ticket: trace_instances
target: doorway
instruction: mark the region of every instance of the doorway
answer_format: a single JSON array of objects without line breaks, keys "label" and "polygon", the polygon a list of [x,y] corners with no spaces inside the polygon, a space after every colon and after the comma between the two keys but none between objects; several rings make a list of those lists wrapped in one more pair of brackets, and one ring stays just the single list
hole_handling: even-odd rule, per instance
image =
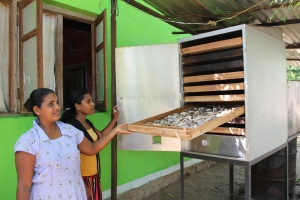
[{"label": "doorway", "polygon": [[92,62],[91,41],[92,43],[91,34],[91,24],[86,23],[66,18],[63,18],[63,101],[64,103],[63,108],[64,110],[69,107],[68,100],[68,96],[70,92],[77,89],[82,87],[86,87],[92,96]]}]

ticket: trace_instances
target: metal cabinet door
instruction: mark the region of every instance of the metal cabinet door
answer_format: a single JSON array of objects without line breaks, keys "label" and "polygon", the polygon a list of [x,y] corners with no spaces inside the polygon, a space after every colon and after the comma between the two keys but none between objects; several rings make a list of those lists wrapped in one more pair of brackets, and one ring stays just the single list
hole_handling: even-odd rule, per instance
[{"label": "metal cabinet door", "polygon": [[[181,96],[180,91],[181,72],[179,66],[179,48],[177,43],[173,44],[153,45],[143,46],[139,46],[116,48],[116,86],[117,104],[120,110],[120,117],[118,123],[132,123],[152,116],[172,110],[180,107]],[[119,149],[134,150],[172,151],[181,151],[181,139],[162,137],[138,133],[134,133],[130,135],[118,135],[118,141]]]}]

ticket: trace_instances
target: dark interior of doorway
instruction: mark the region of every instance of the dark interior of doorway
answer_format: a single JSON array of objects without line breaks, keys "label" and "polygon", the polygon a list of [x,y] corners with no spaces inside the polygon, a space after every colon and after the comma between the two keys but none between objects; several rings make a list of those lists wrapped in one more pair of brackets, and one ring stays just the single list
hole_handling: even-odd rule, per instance
[{"label": "dark interior of doorway", "polygon": [[70,92],[81,87],[87,87],[92,95],[92,66],[91,43],[91,25],[86,23],[81,22],[66,18],[63,18],[63,103],[63,108],[65,109],[69,107],[68,98]]}]

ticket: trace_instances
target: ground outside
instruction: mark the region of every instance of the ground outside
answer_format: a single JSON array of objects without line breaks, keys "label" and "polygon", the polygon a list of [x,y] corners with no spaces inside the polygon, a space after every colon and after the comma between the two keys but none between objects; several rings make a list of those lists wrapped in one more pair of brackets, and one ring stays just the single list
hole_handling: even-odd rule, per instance
[{"label": "ground outside", "polygon": [[[184,183],[185,187],[184,192],[185,200],[223,200],[230,199],[229,192],[229,165],[221,163],[210,164],[203,167],[202,169],[194,170],[185,173],[185,178]],[[150,195],[147,195],[150,191],[149,187],[138,188],[134,189],[131,193],[120,195],[117,200],[137,200],[141,199],[146,200],[181,200],[181,189],[180,178],[172,183],[162,188],[158,191]],[[234,190],[235,196],[232,198],[235,200],[244,199],[244,167],[235,165],[234,168]],[[295,194],[293,200],[300,200],[300,153],[296,153],[296,165],[295,190]],[[300,139],[298,136],[297,141],[297,152],[299,152],[300,144]],[[140,193],[142,195],[133,195]],[[267,197],[262,199],[267,200]],[[179,177],[179,174],[175,175]],[[277,199],[275,198],[269,198],[272,199]]]}]

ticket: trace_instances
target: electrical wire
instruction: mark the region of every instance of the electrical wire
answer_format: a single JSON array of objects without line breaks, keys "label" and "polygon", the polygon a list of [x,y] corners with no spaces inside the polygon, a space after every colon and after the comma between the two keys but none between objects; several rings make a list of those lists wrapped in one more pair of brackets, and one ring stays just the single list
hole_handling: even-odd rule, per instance
[{"label": "electrical wire", "polygon": [[[81,14],[83,11],[86,5],[87,1],[88,0],[85,0],[84,4],[79,4],[78,7],[78,14]],[[84,6],[81,6],[82,5]],[[79,9],[80,8],[82,9]]]},{"label": "electrical wire", "polygon": [[104,1],[105,0],[100,1],[102,0],[99,0],[99,5],[98,6],[101,12],[103,9],[101,9],[101,5]]},{"label": "electrical wire", "polygon": [[116,16],[117,16],[117,11],[116,10],[117,8],[117,3],[118,5],[117,0],[113,1],[115,2],[114,5],[110,5],[112,9],[112,10],[111,14],[110,19],[115,11],[116,11]]},{"label": "electrical wire", "polygon": [[215,24],[215,25],[219,22],[226,20],[231,19],[249,10],[261,4],[266,1],[268,0],[262,0],[262,1],[252,6],[247,9],[246,9],[243,11],[242,11],[231,17],[225,18],[214,22]]}]

